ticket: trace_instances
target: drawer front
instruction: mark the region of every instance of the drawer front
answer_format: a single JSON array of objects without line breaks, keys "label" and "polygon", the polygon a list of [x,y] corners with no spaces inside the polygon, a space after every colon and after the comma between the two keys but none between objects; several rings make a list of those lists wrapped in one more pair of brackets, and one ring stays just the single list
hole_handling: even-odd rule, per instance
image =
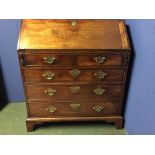
[{"label": "drawer front", "polygon": [[30,53],[26,53],[23,55],[24,61],[24,65],[27,66],[73,66],[74,62],[74,59],[72,55],[68,55],[56,54],[50,54],[52,53],[46,54],[36,54]]},{"label": "drawer front", "polygon": [[50,117],[67,116],[102,116],[119,115],[120,113],[120,109],[119,102],[48,102],[34,101],[36,102],[31,102],[27,103],[29,104],[30,117]]},{"label": "drawer front", "polygon": [[28,99],[31,100],[39,99],[41,100],[60,101],[102,101],[120,100],[121,95],[123,87],[123,85],[111,85],[95,84],[89,85],[91,84],[70,85],[55,85],[49,84],[51,85],[27,85],[26,88]]},{"label": "drawer front", "polygon": [[103,53],[105,54],[100,53],[102,54],[87,54],[83,55],[85,54],[78,55],[77,60],[78,67],[79,66],[106,66],[110,65],[110,66],[114,65],[118,66],[123,65],[123,54],[111,54]]},{"label": "drawer front", "polygon": [[126,74],[126,70],[122,69],[63,69],[59,68],[61,69],[25,69],[24,72],[24,78],[26,82],[45,82],[64,81],[71,81],[75,80],[84,81],[113,81],[111,82],[118,81],[124,81],[125,76]]}]

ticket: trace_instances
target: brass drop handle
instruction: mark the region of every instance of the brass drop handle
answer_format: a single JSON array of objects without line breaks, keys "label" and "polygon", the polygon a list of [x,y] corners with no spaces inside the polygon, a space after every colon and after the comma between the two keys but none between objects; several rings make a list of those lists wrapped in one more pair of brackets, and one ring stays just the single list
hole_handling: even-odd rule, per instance
[{"label": "brass drop handle", "polygon": [[54,89],[48,88],[48,89],[44,91],[44,94],[48,96],[53,96],[56,92],[56,90]]},{"label": "brass drop handle", "polygon": [[44,57],[43,59],[46,63],[50,64],[55,63],[53,62],[57,59],[55,57],[51,56],[46,56],[48,57]]},{"label": "brass drop handle", "polygon": [[80,75],[80,70],[74,69],[70,71],[69,70],[69,74],[74,78],[75,78]]},{"label": "brass drop handle", "polygon": [[106,90],[102,88],[100,86],[98,87],[95,89],[94,88],[94,93],[99,96],[105,93]]},{"label": "brass drop handle", "polygon": [[24,54],[25,53],[21,52],[19,54],[20,58],[19,56],[20,60],[20,61],[23,66],[24,62]]},{"label": "brass drop handle", "polygon": [[94,75],[97,79],[101,80],[105,78],[107,75],[107,73],[102,71],[97,71],[99,72],[95,72]]},{"label": "brass drop handle", "polygon": [[105,57],[101,56],[96,56],[98,57],[94,57],[95,62],[99,64],[103,63],[106,59]]},{"label": "brass drop handle", "polygon": [[69,105],[73,110],[73,111],[77,111],[79,109],[80,105],[79,103],[73,103]]},{"label": "brass drop handle", "polygon": [[96,112],[101,112],[104,108],[104,107],[100,105],[95,105],[97,106],[93,106],[92,109]]},{"label": "brass drop handle", "polygon": [[71,25],[74,26],[78,25],[77,24],[77,23],[74,19],[72,22],[71,20]]},{"label": "brass drop handle", "polygon": [[50,80],[54,78],[55,76],[56,75],[52,72],[48,71],[43,73],[43,77],[47,80]]},{"label": "brass drop handle", "polygon": [[46,108],[45,110],[49,111],[50,113],[54,113],[57,109],[58,111],[58,108],[52,105],[51,105],[47,107]]},{"label": "brass drop handle", "polygon": [[21,64],[24,64],[24,59],[22,57],[20,60]]}]

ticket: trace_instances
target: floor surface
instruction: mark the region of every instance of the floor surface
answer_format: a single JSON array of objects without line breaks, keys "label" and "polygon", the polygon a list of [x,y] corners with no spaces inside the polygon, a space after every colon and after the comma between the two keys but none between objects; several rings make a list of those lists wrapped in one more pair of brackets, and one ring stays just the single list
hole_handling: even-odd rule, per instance
[{"label": "floor surface", "polygon": [[0,112],[0,135],[125,135],[126,133],[125,129],[116,129],[114,125],[115,124],[111,124],[102,122],[80,122],[60,123],[51,123],[40,126],[34,131],[32,132],[27,132],[26,129],[25,122],[26,114],[26,110],[25,103],[23,102],[20,102],[16,103],[10,103],[5,106]]}]

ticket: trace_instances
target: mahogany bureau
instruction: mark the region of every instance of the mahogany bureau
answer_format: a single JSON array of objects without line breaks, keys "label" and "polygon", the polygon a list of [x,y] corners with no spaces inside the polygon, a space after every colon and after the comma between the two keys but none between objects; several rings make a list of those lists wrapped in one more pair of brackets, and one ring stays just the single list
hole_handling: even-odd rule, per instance
[{"label": "mahogany bureau", "polygon": [[100,121],[113,122],[117,128],[122,128],[123,122],[122,110],[129,60],[131,51],[129,42],[124,21],[122,20],[84,20],[79,19],[75,20],[22,20],[18,43],[18,53],[26,99],[27,112],[28,118],[26,119],[27,131],[33,131],[34,124],[40,124],[46,122],[77,121]]}]

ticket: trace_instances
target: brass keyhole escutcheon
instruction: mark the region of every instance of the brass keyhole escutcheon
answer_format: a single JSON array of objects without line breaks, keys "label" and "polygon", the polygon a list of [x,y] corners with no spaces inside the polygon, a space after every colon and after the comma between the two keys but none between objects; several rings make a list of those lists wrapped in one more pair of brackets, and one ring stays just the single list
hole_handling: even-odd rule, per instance
[{"label": "brass keyhole escutcheon", "polygon": [[74,26],[78,25],[77,24],[77,23],[74,19],[72,22],[71,20],[71,25]]},{"label": "brass keyhole escutcheon", "polygon": [[69,87],[72,93],[78,93],[80,91],[80,87],[78,86],[72,86],[70,87]]},{"label": "brass keyhole escutcheon", "polygon": [[80,70],[74,69],[70,71],[69,70],[69,74],[74,78],[76,78],[79,74],[80,76]]},{"label": "brass keyhole escutcheon", "polygon": [[73,110],[73,111],[77,111],[79,109],[80,105],[79,103],[73,103],[69,105]]}]

